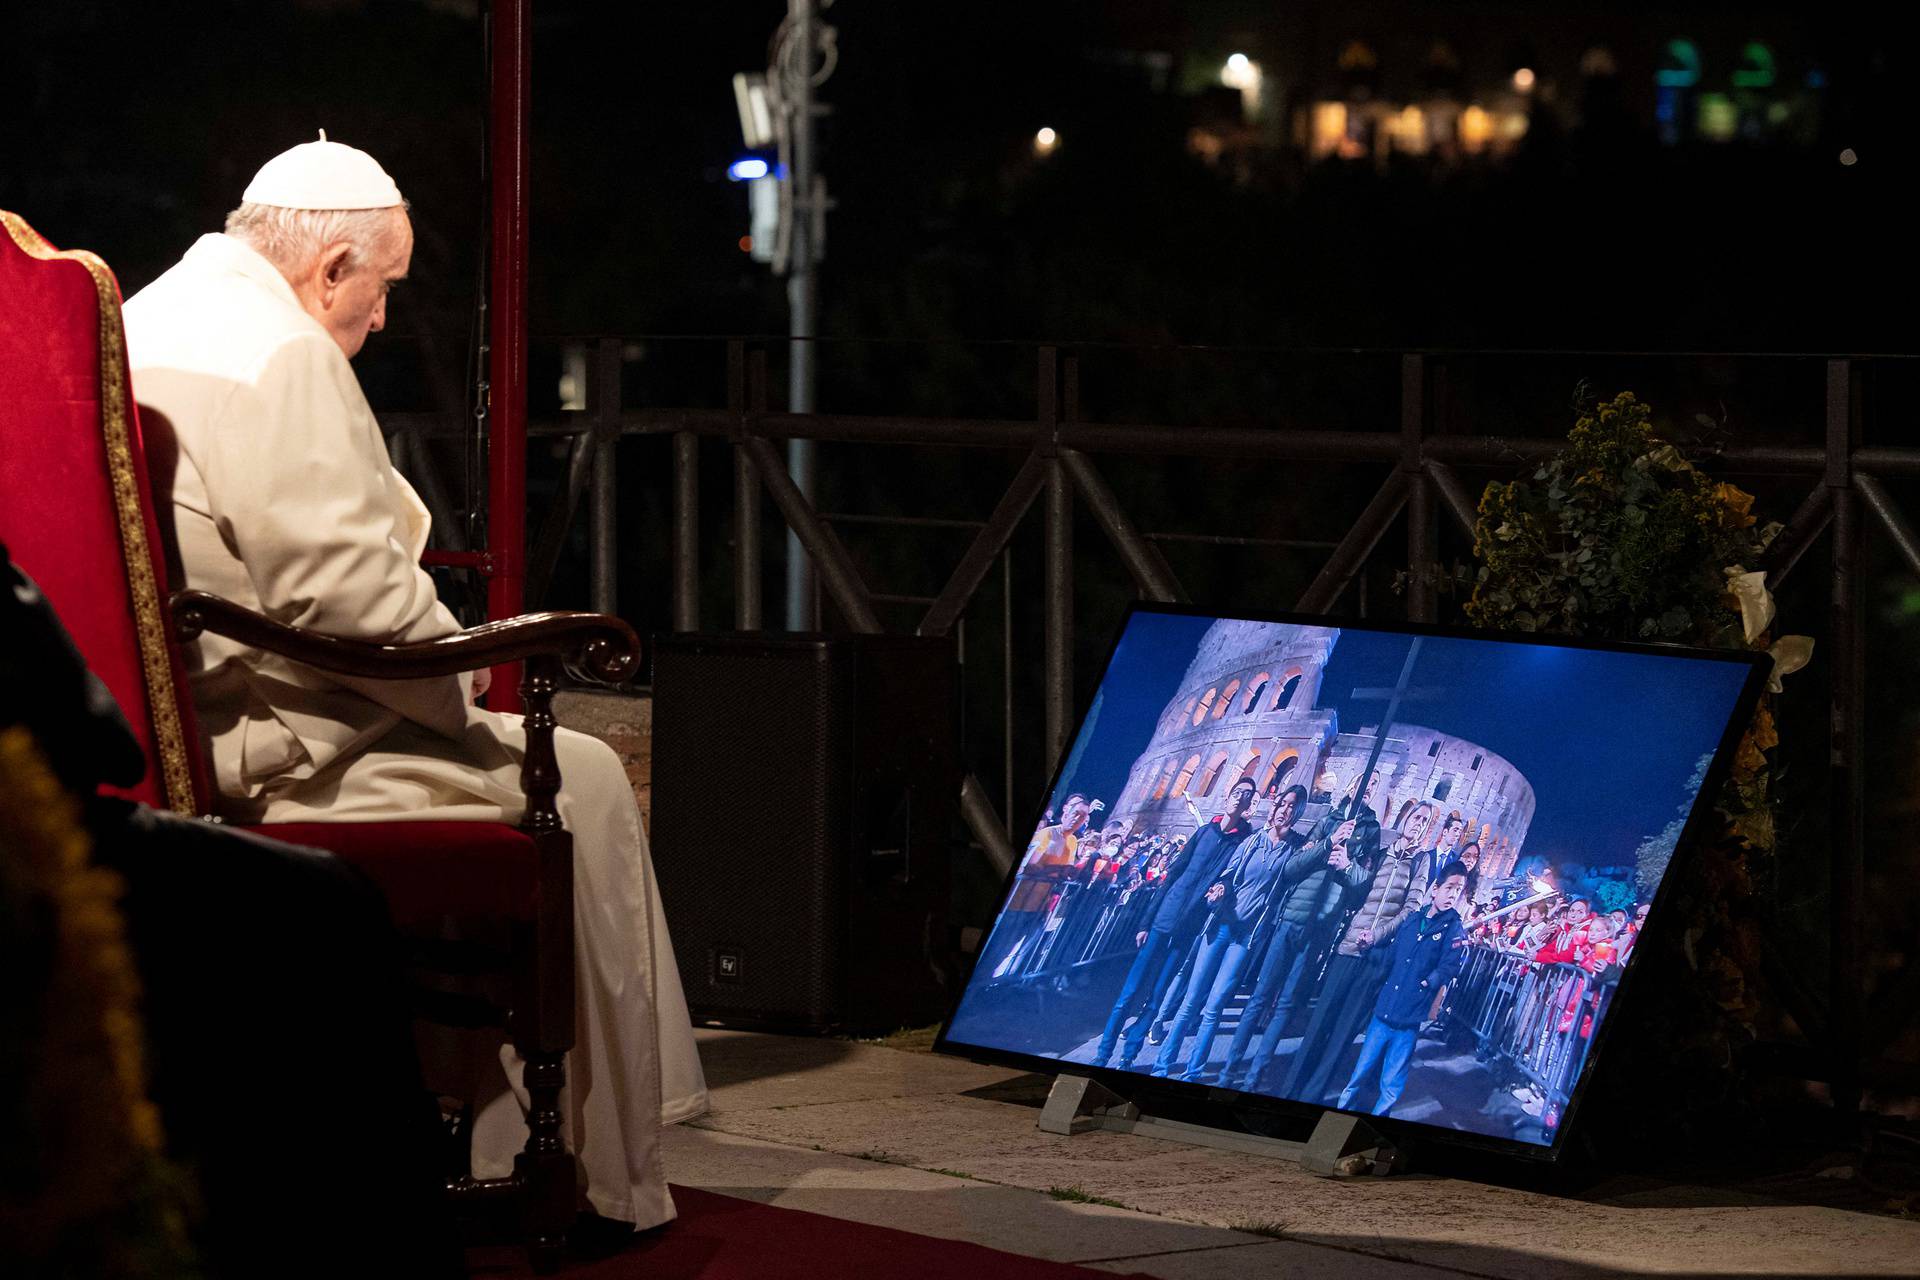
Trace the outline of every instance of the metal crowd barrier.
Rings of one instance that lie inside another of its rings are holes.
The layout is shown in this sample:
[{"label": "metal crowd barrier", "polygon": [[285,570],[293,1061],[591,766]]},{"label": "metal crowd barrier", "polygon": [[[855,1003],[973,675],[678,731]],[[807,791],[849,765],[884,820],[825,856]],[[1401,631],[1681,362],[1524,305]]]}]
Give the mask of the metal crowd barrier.
[{"label": "metal crowd barrier", "polygon": [[1133,950],[1133,937],[1148,925],[1158,885],[1144,883],[1131,889],[1109,881],[1091,885],[1075,880],[1061,881],[1045,875],[1022,874],[1016,878],[1016,885],[1043,884],[1058,895],[1018,945],[1021,949],[1010,967],[992,977],[995,982],[1040,982]]},{"label": "metal crowd barrier", "polygon": [[1477,1056],[1498,1074],[1506,1075],[1503,1087],[1527,1084],[1544,1100],[1539,1116],[1549,1129],[1557,1126],[1590,1048],[1592,1031],[1603,1017],[1613,989],[1575,963],[1537,963],[1523,953],[1485,945],[1474,945],[1447,1001],[1448,1016],[1458,1016],[1471,1028],[1478,1042]]}]

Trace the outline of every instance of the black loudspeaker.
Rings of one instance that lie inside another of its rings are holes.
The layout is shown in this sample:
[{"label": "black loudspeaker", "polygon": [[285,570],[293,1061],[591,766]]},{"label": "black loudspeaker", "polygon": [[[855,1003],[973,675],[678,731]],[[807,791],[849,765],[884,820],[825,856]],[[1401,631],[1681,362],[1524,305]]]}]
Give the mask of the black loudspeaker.
[{"label": "black loudspeaker", "polygon": [[929,1024],[943,1017],[957,969],[949,942],[952,837],[958,798],[958,672],[953,642],[940,638],[740,633],[662,635],[654,643],[652,856],[683,982],[696,1022],[795,1030],[884,1030]]}]

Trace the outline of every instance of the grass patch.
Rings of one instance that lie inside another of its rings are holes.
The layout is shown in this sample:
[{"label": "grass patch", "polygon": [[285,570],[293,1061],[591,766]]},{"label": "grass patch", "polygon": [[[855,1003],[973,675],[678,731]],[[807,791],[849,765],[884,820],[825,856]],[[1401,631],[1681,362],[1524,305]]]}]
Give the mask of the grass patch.
[{"label": "grass patch", "polygon": [[974,1175],[961,1171],[942,1168],[928,1170],[939,1175],[968,1180],[979,1180]]},{"label": "grass patch", "polygon": [[901,1028],[881,1036],[857,1038],[857,1042],[911,1052],[930,1052],[940,1029],[940,1023],[918,1028]]},{"label": "grass patch", "polygon": [[1092,1195],[1078,1187],[1068,1186],[1052,1186],[1047,1189],[1047,1193],[1053,1200],[1075,1203],[1098,1205],[1123,1209],[1129,1207],[1117,1201]]},{"label": "grass patch", "polygon": [[1277,1239],[1290,1239],[1290,1230],[1287,1224],[1279,1220],[1265,1219],[1231,1220],[1226,1225],[1232,1230]]}]

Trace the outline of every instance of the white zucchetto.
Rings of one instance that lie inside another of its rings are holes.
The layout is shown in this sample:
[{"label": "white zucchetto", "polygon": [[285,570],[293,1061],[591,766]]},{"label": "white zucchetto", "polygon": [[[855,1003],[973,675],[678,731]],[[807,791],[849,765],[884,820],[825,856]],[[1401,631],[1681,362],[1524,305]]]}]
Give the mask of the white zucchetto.
[{"label": "white zucchetto", "polygon": [[297,145],[269,160],[255,175],[241,197],[247,203],[306,210],[351,210],[393,207],[404,203],[396,184],[374,158],[362,150],[327,140],[323,129],[318,141]]}]

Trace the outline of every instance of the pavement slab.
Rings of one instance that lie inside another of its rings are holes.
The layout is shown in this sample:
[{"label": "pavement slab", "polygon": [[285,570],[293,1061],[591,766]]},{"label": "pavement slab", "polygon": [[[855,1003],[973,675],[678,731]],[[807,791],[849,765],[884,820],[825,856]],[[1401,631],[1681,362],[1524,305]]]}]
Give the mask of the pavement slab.
[{"label": "pavement slab", "polygon": [[[1263,1260],[1279,1266],[1266,1237],[1111,1206],[1057,1199],[1036,1190],[685,1126],[667,1131],[664,1154],[673,1181],[719,1194],[943,1238],[963,1240],[1033,1257],[1167,1277],[1194,1275],[1339,1275],[1354,1262],[1353,1255],[1306,1245],[1292,1246],[1294,1255],[1331,1255],[1313,1270],[1265,1270]],[[1197,1256],[1242,1250],[1251,1269],[1220,1271],[1218,1260],[1199,1262]],[[1443,1275],[1432,1270],[1401,1268],[1387,1276]]]},{"label": "pavement slab", "polygon": [[[1417,1174],[1381,1179],[1321,1180],[1288,1161],[1101,1131],[1069,1137],[1039,1133],[1035,1108],[966,1094],[1017,1080],[1019,1071],[859,1043],[703,1030],[699,1035],[715,1103],[712,1113],[677,1133],[669,1147],[670,1177],[711,1190],[1045,1257],[1180,1279],[1219,1276],[1473,1275],[1512,1280],[1583,1280],[1600,1275],[1771,1276],[1920,1276],[1920,1221],[1771,1199],[1745,1190],[1621,1177],[1576,1197]],[[1052,1200],[1050,1188],[1113,1204]]]}]

